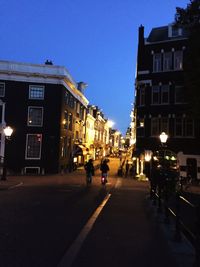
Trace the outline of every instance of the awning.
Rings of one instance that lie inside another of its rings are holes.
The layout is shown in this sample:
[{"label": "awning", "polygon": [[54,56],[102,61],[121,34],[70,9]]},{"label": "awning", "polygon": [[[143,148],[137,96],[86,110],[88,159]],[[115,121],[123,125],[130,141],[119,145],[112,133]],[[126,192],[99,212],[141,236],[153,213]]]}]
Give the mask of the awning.
[{"label": "awning", "polygon": [[88,152],[88,148],[84,147],[86,146],[80,145],[75,145],[74,148],[73,152],[73,156],[84,155],[86,155]]}]

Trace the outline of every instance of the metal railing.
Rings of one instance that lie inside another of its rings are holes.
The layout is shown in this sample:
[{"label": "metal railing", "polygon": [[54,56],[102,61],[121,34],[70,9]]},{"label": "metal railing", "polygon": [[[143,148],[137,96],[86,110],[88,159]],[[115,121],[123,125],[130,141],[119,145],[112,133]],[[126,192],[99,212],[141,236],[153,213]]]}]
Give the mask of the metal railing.
[{"label": "metal railing", "polygon": [[[170,180],[166,179],[164,183],[160,184],[159,183],[155,184],[151,183],[150,194],[150,198],[152,199],[153,203],[157,208],[157,213],[163,213],[164,217],[164,221],[166,224],[170,224],[172,219],[175,227],[174,241],[178,242],[182,242],[182,232],[193,246],[195,250],[195,258],[194,267],[200,267],[200,202],[196,205],[190,201],[184,196],[180,186],[179,187],[177,181],[176,185],[173,190],[169,190],[170,186]],[[194,222],[194,226],[192,230],[192,227],[187,225],[184,220],[184,214],[185,216],[184,210],[187,211],[190,210],[189,214],[194,214],[189,219]]]}]

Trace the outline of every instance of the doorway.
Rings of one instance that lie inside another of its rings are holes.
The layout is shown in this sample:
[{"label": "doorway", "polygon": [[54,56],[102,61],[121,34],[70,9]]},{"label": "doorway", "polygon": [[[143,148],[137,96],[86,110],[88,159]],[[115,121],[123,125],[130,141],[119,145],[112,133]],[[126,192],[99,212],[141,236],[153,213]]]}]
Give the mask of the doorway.
[{"label": "doorway", "polygon": [[192,180],[196,180],[197,178],[197,160],[193,158],[188,158],[186,162],[187,164],[187,177],[191,176]]}]

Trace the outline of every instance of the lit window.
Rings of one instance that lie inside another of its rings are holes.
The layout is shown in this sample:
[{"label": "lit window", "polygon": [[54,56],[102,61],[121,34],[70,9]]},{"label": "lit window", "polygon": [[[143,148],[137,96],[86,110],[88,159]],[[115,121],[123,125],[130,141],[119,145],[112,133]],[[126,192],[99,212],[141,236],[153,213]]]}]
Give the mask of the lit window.
[{"label": "lit window", "polygon": [[160,91],[159,86],[155,85],[153,86],[152,87],[152,104],[155,105],[160,103],[159,96],[160,96],[159,89]]},{"label": "lit window", "polygon": [[164,52],[163,59],[163,71],[170,71],[172,68],[172,53],[170,52],[166,52],[165,54]]},{"label": "lit window", "polygon": [[68,116],[69,122],[69,130],[72,130],[72,125],[73,117],[71,113],[69,113],[69,118]]},{"label": "lit window", "polygon": [[68,112],[69,111],[65,110],[64,115],[63,125],[64,129],[68,129]]},{"label": "lit window", "polygon": [[43,122],[43,107],[28,107],[28,126],[42,126]]},{"label": "lit window", "polygon": [[182,70],[183,68],[183,52],[181,51],[175,51],[174,54],[174,70]]},{"label": "lit window", "polygon": [[80,107],[80,117],[83,121],[84,117],[84,106],[82,104]]},{"label": "lit window", "polygon": [[29,88],[29,99],[34,99],[43,100],[44,98],[44,86],[30,85]]},{"label": "lit window", "polygon": [[76,105],[76,111],[78,115],[80,112],[80,103],[78,101]]},{"label": "lit window", "polygon": [[41,148],[42,138],[42,134],[27,134],[26,145],[26,159],[40,159],[41,155]]},{"label": "lit window", "polygon": [[0,97],[4,97],[5,95],[5,83],[0,83]]},{"label": "lit window", "polygon": [[162,85],[161,88],[161,103],[164,104],[168,104],[169,102],[169,85]]},{"label": "lit window", "polygon": [[144,119],[142,119],[144,118],[140,119],[140,125],[139,123],[140,127],[144,127]]},{"label": "lit window", "polygon": [[158,72],[162,71],[161,66],[161,54],[160,53],[158,54],[154,54],[153,57],[153,72]]},{"label": "lit window", "polygon": [[67,142],[67,137],[64,137],[63,140],[61,150],[61,156],[62,158],[66,158],[67,156],[67,146],[68,140]]}]

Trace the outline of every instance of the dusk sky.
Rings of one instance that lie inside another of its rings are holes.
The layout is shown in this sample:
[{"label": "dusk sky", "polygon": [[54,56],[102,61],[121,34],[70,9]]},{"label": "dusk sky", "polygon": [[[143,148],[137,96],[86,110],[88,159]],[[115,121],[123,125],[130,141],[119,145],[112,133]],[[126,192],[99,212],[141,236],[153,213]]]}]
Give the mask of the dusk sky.
[{"label": "dusk sky", "polygon": [[52,60],[54,65],[58,65],[65,66],[75,81],[82,81],[88,84],[85,94],[91,104],[96,105],[101,108],[106,117],[115,122],[115,128],[124,134],[130,123],[130,117],[131,105],[134,101],[134,86],[138,38],[138,27],[142,24],[145,28],[145,36],[147,36],[152,28],[167,25],[173,21],[177,6],[185,8],[190,0],[83,0],[59,0],[55,1],[51,0],[0,0],[0,8],[1,12],[0,19],[0,60],[8,60],[27,63],[42,64],[47,60]]}]

